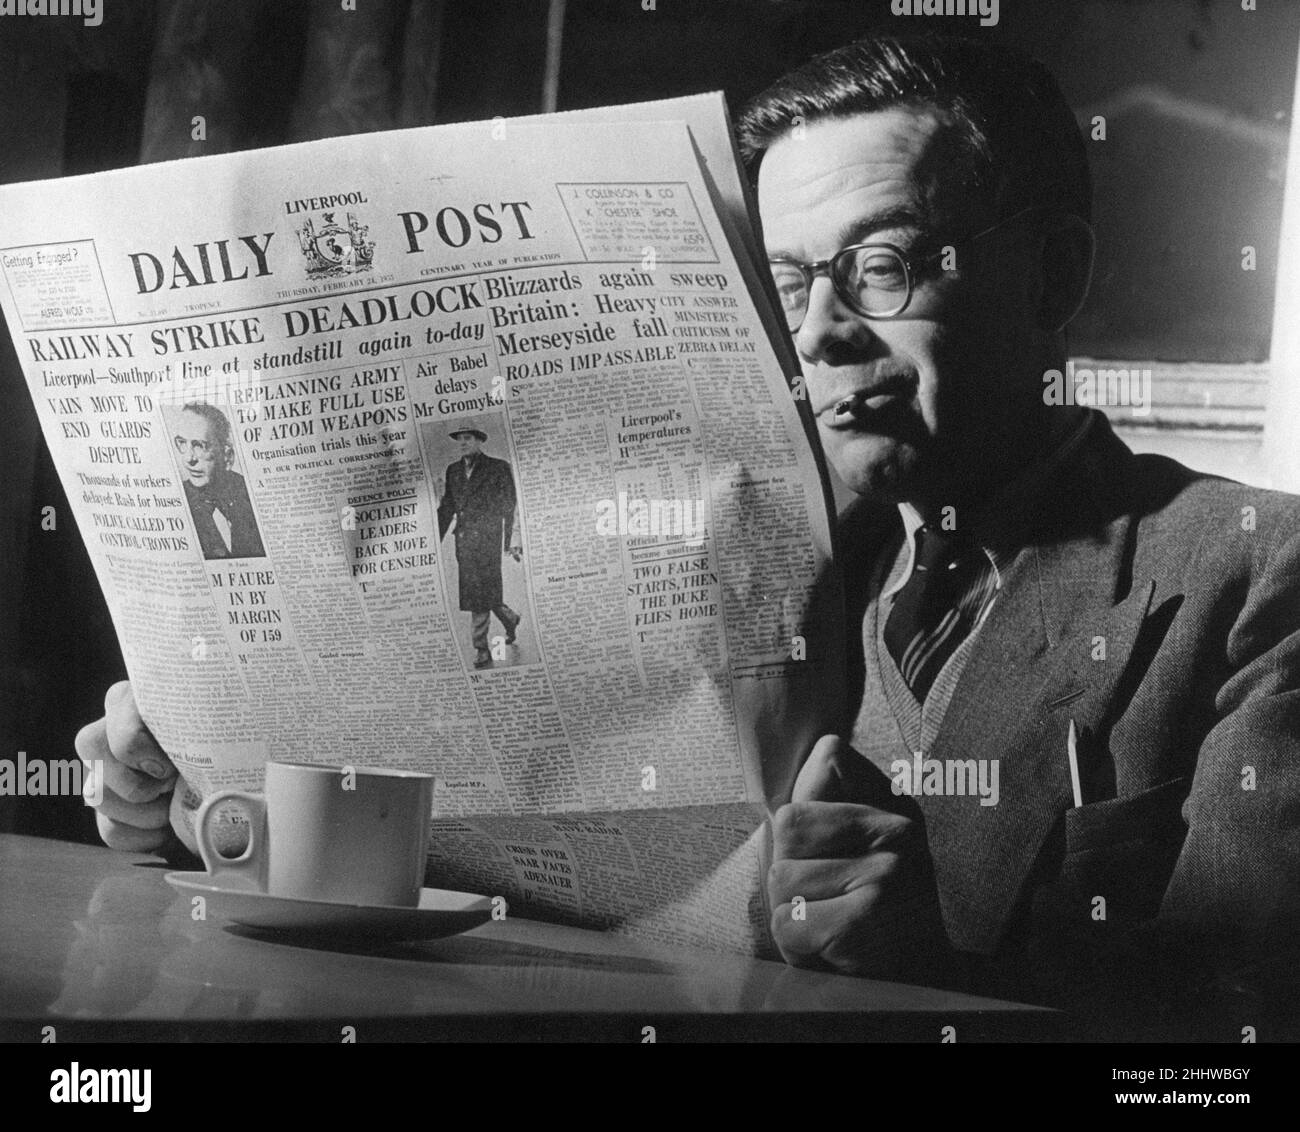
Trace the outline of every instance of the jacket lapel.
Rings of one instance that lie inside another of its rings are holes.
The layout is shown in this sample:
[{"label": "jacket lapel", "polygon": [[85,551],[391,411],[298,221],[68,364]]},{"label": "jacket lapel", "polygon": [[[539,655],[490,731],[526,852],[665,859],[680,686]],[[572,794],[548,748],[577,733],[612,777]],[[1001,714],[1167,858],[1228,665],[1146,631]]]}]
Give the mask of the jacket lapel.
[{"label": "jacket lapel", "polygon": [[980,796],[923,795],[916,799],[923,813],[946,923],[955,948],[987,954],[996,950],[1046,838],[1073,798],[1066,739],[1071,718],[1080,730],[1101,728],[1111,698],[1152,600],[1154,582],[1129,579],[1131,524],[1113,490],[1124,483],[1131,453],[1099,418],[1084,446],[1042,498],[1061,502],[1035,526],[1033,544],[1020,552],[972,649],[929,757],[939,762],[974,759],[989,778],[997,761],[997,804],[982,805]]}]

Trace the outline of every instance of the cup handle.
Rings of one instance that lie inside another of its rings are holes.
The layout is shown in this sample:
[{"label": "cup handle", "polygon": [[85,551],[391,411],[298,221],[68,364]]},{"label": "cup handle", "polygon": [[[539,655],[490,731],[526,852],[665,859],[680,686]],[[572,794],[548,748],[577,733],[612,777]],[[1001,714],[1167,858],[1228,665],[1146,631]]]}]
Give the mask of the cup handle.
[{"label": "cup handle", "polygon": [[[267,833],[265,796],[226,789],[204,800],[196,816],[195,834],[201,857],[213,882],[245,890],[266,891]],[[209,820],[220,803],[237,801],[243,804],[250,812],[249,841],[242,855],[236,858],[227,858],[218,853],[211,840]]]}]

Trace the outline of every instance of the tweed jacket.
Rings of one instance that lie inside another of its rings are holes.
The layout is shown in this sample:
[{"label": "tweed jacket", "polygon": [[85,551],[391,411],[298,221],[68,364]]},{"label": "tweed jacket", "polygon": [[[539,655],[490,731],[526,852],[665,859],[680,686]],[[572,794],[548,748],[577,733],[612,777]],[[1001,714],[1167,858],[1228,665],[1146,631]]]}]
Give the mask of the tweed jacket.
[{"label": "tweed jacket", "polygon": [[[922,822],[949,941],[967,962],[967,988],[1081,1009],[1185,1012],[1208,994],[1269,996],[1283,955],[1294,957],[1300,911],[1300,498],[1193,472],[1168,458],[1132,454],[1098,412],[1082,445],[1045,486],[1030,531],[973,646],[928,757],[935,760],[1000,760],[1000,798],[992,807],[971,796],[923,795],[899,798],[899,809]],[[843,514],[837,533],[852,626],[862,626],[875,565],[902,537],[898,509],[858,501]],[[862,700],[862,635],[850,632],[850,710],[840,732],[849,735]],[[1076,725],[1084,804],[1075,806],[1066,741],[1071,720]]]}]

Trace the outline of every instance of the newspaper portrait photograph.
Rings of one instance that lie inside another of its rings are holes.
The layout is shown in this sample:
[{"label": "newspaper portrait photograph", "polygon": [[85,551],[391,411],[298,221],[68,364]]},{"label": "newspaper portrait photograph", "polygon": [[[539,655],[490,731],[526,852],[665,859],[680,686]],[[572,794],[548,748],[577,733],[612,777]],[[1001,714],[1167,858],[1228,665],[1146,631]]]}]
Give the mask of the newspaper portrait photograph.
[{"label": "newspaper portrait photograph", "polygon": [[187,503],[204,559],[265,557],[245,478],[234,468],[235,452],[230,421],[223,410],[207,402],[193,401],[181,406],[179,411],[163,414],[171,427]]}]

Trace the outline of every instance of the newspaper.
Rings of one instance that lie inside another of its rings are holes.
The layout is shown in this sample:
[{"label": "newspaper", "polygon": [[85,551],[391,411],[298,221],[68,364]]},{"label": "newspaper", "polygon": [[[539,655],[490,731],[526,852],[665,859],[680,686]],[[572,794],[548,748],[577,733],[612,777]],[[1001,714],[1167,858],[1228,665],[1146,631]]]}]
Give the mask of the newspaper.
[{"label": "newspaper", "polygon": [[771,954],[764,890],[766,815],[788,797],[799,760],[835,720],[843,663],[826,483],[776,318],[720,95],[702,99],[374,134],[0,188],[0,300],[43,430],[108,603],[142,715],[183,776],[172,814],[187,834],[201,799],[222,788],[259,789],[268,759],[419,769],[437,778],[427,883],[505,896],[510,910],[725,950]]}]

